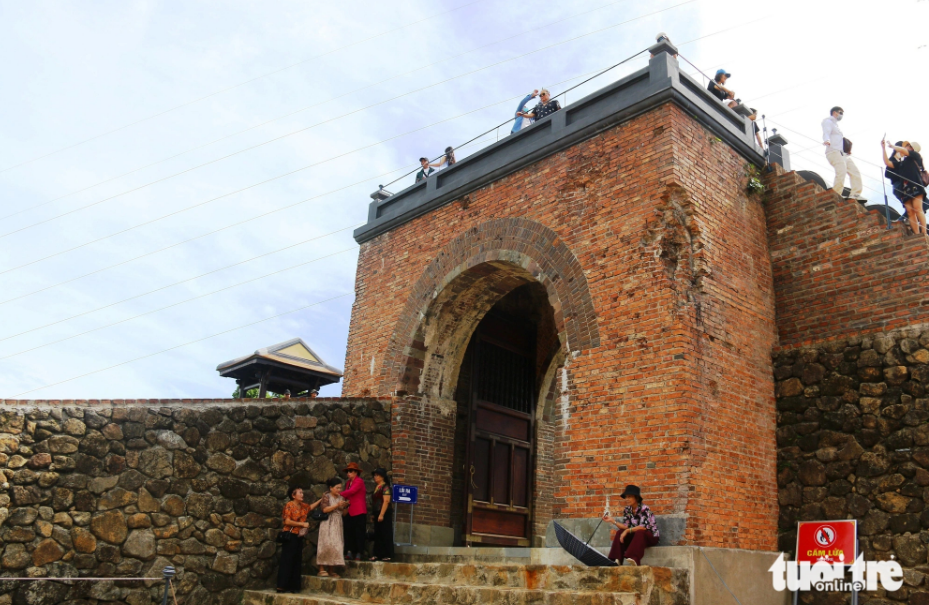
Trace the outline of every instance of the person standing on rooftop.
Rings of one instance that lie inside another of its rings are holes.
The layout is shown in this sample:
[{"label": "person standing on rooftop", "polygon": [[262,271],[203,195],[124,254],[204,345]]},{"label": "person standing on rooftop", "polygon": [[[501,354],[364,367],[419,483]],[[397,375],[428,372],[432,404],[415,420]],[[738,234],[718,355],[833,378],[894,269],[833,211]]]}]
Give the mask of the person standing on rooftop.
[{"label": "person standing on rooftop", "polygon": [[522,99],[519,104],[515,113],[515,117],[514,124],[511,130],[512,135],[529,124],[521,114],[525,112],[526,104],[532,99],[539,95],[539,91],[536,89]]},{"label": "person standing on rooftop", "polygon": [[[905,206],[910,227],[914,233],[923,235],[927,235],[926,220],[923,208],[923,201],[927,192],[922,183],[923,161],[919,152],[921,148],[919,144],[915,142],[902,141],[900,145],[890,145],[882,139],[883,159],[888,169],[887,173],[893,184],[893,191],[895,196]],[[888,145],[895,153],[889,159],[887,150]]]},{"label": "person standing on rooftop", "polygon": [[536,121],[554,113],[562,108],[558,101],[551,99],[550,92],[544,88],[540,92],[540,101],[532,111],[528,113],[519,111],[516,115],[525,118],[529,118]]},{"label": "person standing on rooftop", "polygon": [[416,173],[415,182],[419,182],[435,172],[434,168],[430,166],[428,158],[422,157],[419,160],[422,167],[421,170]]},{"label": "person standing on rooftop", "polygon": [[719,69],[716,73],[714,79],[708,83],[707,90],[713,95],[722,103],[730,107],[734,107],[738,104],[735,100],[735,93],[724,86],[731,74],[724,69]]},{"label": "person standing on rooftop", "polygon": [[823,120],[822,125],[824,145],[827,159],[836,172],[833,189],[837,193],[841,195],[843,193],[846,174],[849,176],[851,185],[849,199],[861,200],[863,185],[860,171],[850,157],[850,152],[845,151],[845,140],[838,123],[844,117],[844,110],[837,105],[830,110],[830,116]]}]

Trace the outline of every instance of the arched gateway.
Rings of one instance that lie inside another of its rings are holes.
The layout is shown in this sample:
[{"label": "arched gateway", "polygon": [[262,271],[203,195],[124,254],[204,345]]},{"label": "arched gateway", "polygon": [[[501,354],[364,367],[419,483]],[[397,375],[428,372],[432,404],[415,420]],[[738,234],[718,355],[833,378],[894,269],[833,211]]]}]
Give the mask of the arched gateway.
[{"label": "arched gateway", "polygon": [[343,385],[345,396],[390,396],[392,469],[395,480],[421,486],[413,533],[416,544],[449,545],[466,541],[544,544],[549,519],[593,528],[609,497],[614,508],[625,483],[641,484],[652,510],[675,529],[661,534],[668,543],[772,551],[777,527],[775,424],[771,354],[777,336],[771,261],[763,200],[745,189],[746,162],[763,165],[751,123],[730,112],[680,70],[671,47],[658,45],[646,67],[394,194],[377,191],[365,224],[353,233],[361,245]]},{"label": "arched gateway", "polygon": [[552,230],[529,219],[513,218],[492,220],[469,230],[444,247],[420,277],[401,314],[384,361],[380,391],[419,396],[455,414],[454,439],[442,443],[452,461],[450,495],[446,514],[459,542],[528,546],[535,526],[538,536],[550,516],[551,494],[541,492],[536,476],[552,474],[552,403],[556,395],[555,380],[569,353],[597,346],[599,339],[597,323],[585,276],[576,257]]}]

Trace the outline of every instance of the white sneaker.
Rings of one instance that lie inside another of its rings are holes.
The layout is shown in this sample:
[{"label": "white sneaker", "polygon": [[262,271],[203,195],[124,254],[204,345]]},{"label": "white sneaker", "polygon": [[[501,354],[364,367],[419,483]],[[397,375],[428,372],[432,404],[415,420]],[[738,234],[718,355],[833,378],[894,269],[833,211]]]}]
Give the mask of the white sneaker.
[{"label": "white sneaker", "polygon": [[624,566],[637,566],[637,563],[633,560],[629,558],[626,558],[623,563]]}]

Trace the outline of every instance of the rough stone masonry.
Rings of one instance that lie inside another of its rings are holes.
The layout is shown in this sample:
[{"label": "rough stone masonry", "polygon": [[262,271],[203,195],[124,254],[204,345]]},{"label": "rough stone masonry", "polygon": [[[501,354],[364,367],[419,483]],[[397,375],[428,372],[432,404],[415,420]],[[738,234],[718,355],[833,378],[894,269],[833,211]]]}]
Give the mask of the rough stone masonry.
[{"label": "rough stone masonry", "polygon": [[[291,484],[308,489],[307,501],[324,493],[324,483],[348,462],[357,461],[367,473],[379,466],[390,468],[389,402],[373,399],[318,399],[261,402],[235,400],[7,402],[0,411],[0,472],[5,477],[0,496],[0,568],[5,576],[159,577],[166,564],[177,567],[176,590],[180,601],[202,605],[239,603],[244,588],[269,586],[277,567],[276,536],[281,527],[281,512]],[[36,583],[0,582],[0,604],[51,605],[61,603],[88,605],[119,602],[138,605],[160,602],[163,583],[116,582]],[[308,562],[314,555],[315,532],[305,553]]]}]

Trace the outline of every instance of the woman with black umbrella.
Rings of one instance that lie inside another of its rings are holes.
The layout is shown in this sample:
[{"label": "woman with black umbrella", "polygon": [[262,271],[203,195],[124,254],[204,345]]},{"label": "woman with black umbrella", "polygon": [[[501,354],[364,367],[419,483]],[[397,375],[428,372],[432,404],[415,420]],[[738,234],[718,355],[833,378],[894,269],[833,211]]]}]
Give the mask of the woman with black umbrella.
[{"label": "woman with black umbrella", "polygon": [[659,533],[654,516],[649,507],[643,504],[640,488],[634,485],[628,485],[620,496],[625,499],[622,523],[605,514],[603,520],[612,524],[619,530],[614,538],[608,558],[616,561],[621,565],[639,565],[647,547],[658,545]]}]

